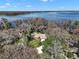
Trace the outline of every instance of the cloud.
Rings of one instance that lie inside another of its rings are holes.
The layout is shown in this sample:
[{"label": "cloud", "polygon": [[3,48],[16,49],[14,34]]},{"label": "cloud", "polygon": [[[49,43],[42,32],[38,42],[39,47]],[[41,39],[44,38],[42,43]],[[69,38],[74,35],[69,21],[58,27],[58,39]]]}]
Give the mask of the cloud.
[{"label": "cloud", "polygon": [[26,7],[32,7],[32,5],[28,4],[30,5],[26,5]]},{"label": "cloud", "polygon": [[11,4],[10,3],[6,3],[5,5],[10,6]]},{"label": "cloud", "polygon": [[11,5],[10,3],[5,3],[4,5],[0,5],[0,8],[8,8],[17,7],[15,5]]},{"label": "cloud", "polygon": [[32,4],[30,3],[18,3],[15,5],[19,6],[30,7],[32,7]]},{"label": "cloud", "polygon": [[6,6],[2,5],[1,4],[0,8],[6,8]]},{"label": "cloud", "polygon": [[48,2],[50,0],[39,0],[43,2]]},{"label": "cloud", "polygon": [[52,2],[54,0],[41,0],[39,1],[46,2]]}]

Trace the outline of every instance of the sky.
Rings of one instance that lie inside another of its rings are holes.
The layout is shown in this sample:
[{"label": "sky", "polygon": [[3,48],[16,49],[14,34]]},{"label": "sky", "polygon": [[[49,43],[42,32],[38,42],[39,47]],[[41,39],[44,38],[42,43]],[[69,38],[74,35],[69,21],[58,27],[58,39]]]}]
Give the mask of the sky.
[{"label": "sky", "polygon": [[79,0],[0,0],[0,11],[48,11],[61,10],[79,10]]}]

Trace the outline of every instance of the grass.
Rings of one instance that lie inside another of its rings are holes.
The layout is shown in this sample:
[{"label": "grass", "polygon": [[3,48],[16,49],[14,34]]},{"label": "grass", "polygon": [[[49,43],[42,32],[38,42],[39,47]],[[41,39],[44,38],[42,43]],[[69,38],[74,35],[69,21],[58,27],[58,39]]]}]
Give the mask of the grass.
[{"label": "grass", "polygon": [[44,45],[44,50],[51,46],[52,44],[53,46],[53,44],[56,39],[55,37],[48,37],[48,39],[47,39],[41,44]]},{"label": "grass", "polygon": [[17,44],[21,44],[21,43],[25,45],[29,44],[28,43],[28,39],[25,37],[22,38],[16,41]]},{"label": "grass", "polygon": [[33,48],[39,47],[41,44],[42,43],[38,40],[33,40],[29,42],[29,46],[31,46]]}]

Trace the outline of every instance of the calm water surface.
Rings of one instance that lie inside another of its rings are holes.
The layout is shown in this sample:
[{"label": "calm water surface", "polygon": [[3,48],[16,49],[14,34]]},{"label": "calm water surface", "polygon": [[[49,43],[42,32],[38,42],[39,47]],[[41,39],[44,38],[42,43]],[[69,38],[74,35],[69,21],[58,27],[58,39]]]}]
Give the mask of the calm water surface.
[{"label": "calm water surface", "polygon": [[11,21],[19,19],[23,19],[34,18],[38,17],[47,19],[48,20],[79,20],[79,12],[42,12],[40,13],[41,12],[37,13],[26,14],[14,16],[0,16],[0,21],[2,17],[3,18],[6,18]]}]

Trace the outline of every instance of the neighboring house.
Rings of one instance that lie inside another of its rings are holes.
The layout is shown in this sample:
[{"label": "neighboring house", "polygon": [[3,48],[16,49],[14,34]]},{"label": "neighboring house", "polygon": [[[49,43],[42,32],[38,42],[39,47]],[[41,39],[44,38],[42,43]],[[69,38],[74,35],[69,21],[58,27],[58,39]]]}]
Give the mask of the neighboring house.
[{"label": "neighboring house", "polygon": [[37,40],[40,40],[41,42],[46,40],[47,38],[45,34],[37,33],[36,32],[32,34],[32,37]]}]

